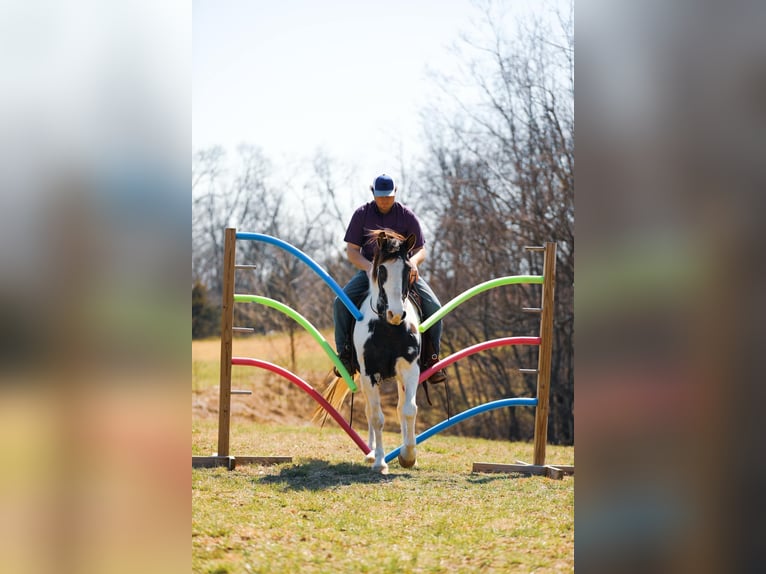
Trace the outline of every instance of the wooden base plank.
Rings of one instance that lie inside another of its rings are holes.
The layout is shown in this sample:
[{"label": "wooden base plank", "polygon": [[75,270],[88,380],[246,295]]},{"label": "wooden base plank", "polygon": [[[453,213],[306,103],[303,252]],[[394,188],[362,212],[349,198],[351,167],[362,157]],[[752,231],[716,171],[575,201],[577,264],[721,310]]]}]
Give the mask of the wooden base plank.
[{"label": "wooden base plank", "polygon": [[499,473],[517,473],[539,475],[547,476],[547,471],[545,467],[528,464],[504,464],[477,462],[473,464],[472,472]]},{"label": "wooden base plank", "polygon": [[224,466],[231,471],[234,467],[234,456],[192,456],[192,468],[211,468]]},{"label": "wooden base plank", "polygon": [[238,466],[250,464],[263,465],[267,465],[280,464],[292,462],[292,456],[221,456],[213,455],[211,456],[192,456],[192,468],[206,468],[225,467],[229,470],[232,470]]},{"label": "wooden base plank", "polygon": [[569,475],[574,475],[574,465],[566,465],[555,464],[551,465],[548,465],[548,466],[556,468],[562,471],[564,474]]},{"label": "wooden base plank", "polygon": [[547,465],[543,468],[547,468],[547,476],[552,479],[559,480],[563,479],[564,473],[562,470],[554,466]]},{"label": "wooden base plank", "polygon": [[543,476],[558,480],[562,479],[566,475],[574,475],[574,465],[536,465],[525,463],[520,461],[516,464],[506,464],[477,462],[473,463],[472,472],[499,473],[516,473]]},{"label": "wooden base plank", "polygon": [[259,465],[272,465],[292,462],[292,456],[235,456],[235,466],[252,464]]}]

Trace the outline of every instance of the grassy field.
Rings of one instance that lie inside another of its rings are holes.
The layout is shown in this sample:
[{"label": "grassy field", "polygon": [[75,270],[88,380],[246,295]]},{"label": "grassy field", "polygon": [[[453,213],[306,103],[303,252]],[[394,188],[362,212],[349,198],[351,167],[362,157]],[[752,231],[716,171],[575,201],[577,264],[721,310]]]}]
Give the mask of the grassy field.
[{"label": "grassy field", "polygon": [[[548,572],[573,570],[574,476],[558,481],[544,478],[470,473],[472,461],[510,462],[516,459],[531,460],[531,444],[436,436],[420,445],[418,466],[406,471],[393,462],[388,476],[371,473],[360,452],[339,429],[250,424],[237,426],[232,433],[238,437],[232,453],[293,456],[293,463],[273,466],[243,466],[231,471],[220,469],[193,469],[192,510],[192,564],[194,572],[405,572]],[[215,424],[207,422],[194,424],[193,453],[208,454],[214,450]],[[572,447],[549,447],[549,459],[564,464],[573,464]],[[399,435],[386,433],[387,445],[398,445]]]},{"label": "grassy field", "polygon": [[[270,379],[267,373],[254,369],[234,374],[234,387],[256,389],[260,394],[232,399],[231,451],[234,455],[293,456],[293,463],[271,466],[241,466],[231,472],[220,468],[192,470],[192,571],[207,573],[292,572],[568,572],[574,569],[574,476],[559,481],[538,477],[470,473],[472,462],[532,461],[532,444],[436,435],[419,446],[417,467],[403,470],[394,460],[386,477],[371,472],[355,444],[333,423],[321,429],[308,422],[312,402],[281,379]],[[218,341],[193,343],[192,420],[192,455],[215,453],[217,436],[216,399]],[[235,340],[235,354],[258,357],[286,365],[284,338]],[[316,386],[328,365],[306,352],[307,362],[297,364],[296,372]],[[574,464],[574,447],[547,447],[547,462]],[[384,438],[387,452],[400,443],[399,433],[387,432]],[[366,438],[366,421],[355,410],[354,428]],[[394,419],[386,427],[397,428]]]}]

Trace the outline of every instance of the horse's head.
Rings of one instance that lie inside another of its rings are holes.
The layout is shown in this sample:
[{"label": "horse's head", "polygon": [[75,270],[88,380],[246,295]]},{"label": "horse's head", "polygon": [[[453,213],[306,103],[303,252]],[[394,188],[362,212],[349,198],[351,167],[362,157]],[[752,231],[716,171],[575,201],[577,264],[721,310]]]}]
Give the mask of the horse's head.
[{"label": "horse's head", "polygon": [[371,273],[371,305],[379,317],[384,317],[391,325],[399,325],[406,317],[405,306],[410,287],[410,275],[411,265],[409,259],[409,253],[415,244],[416,238],[413,233],[406,238],[390,230],[374,231],[371,239],[377,242]]}]

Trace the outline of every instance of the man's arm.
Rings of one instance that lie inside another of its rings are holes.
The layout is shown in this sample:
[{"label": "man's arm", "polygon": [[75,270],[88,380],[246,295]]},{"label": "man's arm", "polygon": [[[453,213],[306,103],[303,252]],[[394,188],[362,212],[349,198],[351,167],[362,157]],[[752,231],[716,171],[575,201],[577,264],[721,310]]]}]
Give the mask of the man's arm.
[{"label": "man's arm", "polygon": [[427,253],[425,247],[423,246],[418,249],[414,251],[410,258],[410,262],[417,266],[425,262]]},{"label": "man's arm", "polygon": [[357,268],[366,272],[370,270],[371,264],[361,253],[361,246],[350,243],[347,243],[347,248],[346,250],[349,261]]},{"label": "man's arm", "polygon": [[410,284],[414,283],[419,277],[419,272],[418,268],[425,260],[427,255],[426,250],[423,245],[422,247],[416,250],[410,257],[410,262],[412,265],[410,276]]}]

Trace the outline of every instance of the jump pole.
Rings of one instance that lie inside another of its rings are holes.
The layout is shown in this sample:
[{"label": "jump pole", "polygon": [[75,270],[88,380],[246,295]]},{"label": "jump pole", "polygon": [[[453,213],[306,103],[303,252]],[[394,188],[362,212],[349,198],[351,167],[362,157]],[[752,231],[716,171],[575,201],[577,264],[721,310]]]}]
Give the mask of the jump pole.
[{"label": "jump pole", "polygon": [[222,305],[219,399],[218,440],[218,452],[211,456],[192,456],[192,468],[204,468],[224,466],[231,470],[238,464],[277,464],[292,461],[292,457],[286,456],[261,457],[255,456],[241,456],[235,457],[230,455],[230,438],[232,353],[234,292],[235,286],[236,229],[226,227],[224,241],[224,267]]},{"label": "jump pole", "polygon": [[556,242],[547,242],[543,248],[530,248],[536,251],[544,251],[543,279],[540,330],[540,338],[537,379],[537,402],[535,415],[533,464],[521,462],[514,464],[483,463],[477,462],[473,463],[473,472],[517,473],[535,475],[542,475],[557,479],[562,478],[564,474],[574,474],[574,465],[545,465],[549,406],[550,384],[552,352],[556,251]]}]

